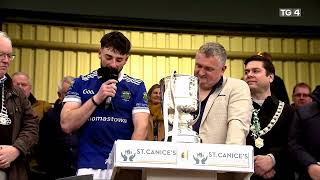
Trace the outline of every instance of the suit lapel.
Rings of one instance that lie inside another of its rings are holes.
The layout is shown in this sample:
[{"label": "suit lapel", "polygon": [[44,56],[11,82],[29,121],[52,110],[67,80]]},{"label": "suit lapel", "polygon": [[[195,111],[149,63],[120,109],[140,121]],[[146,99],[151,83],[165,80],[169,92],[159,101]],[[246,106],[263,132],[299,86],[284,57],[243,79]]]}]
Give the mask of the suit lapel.
[{"label": "suit lapel", "polygon": [[219,87],[210,95],[206,104],[206,106],[203,113],[200,126],[203,124],[206,119],[207,116],[215,101],[215,100],[221,92],[226,83],[228,78],[227,77],[223,77],[223,82],[221,86]]}]

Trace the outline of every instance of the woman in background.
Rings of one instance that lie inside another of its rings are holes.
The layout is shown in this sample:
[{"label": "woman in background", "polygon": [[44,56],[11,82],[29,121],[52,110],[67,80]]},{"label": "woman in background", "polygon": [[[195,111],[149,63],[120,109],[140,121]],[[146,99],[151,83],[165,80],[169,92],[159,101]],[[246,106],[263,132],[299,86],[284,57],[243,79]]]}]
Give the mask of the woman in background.
[{"label": "woman in background", "polygon": [[150,140],[157,141],[161,141],[164,137],[164,125],[163,116],[161,111],[160,94],[160,86],[159,84],[155,84],[149,89],[148,94],[148,102],[150,111],[149,122],[148,136],[147,139]]}]

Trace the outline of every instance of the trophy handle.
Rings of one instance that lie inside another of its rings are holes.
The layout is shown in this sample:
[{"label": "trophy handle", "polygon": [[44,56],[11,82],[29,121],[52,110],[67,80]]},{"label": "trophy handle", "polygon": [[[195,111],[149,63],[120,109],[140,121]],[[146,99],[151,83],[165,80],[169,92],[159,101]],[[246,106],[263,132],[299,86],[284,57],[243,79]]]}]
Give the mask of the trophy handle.
[{"label": "trophy handle", "polygon": [[176,71],[174,71],[171,76],[170,85],[170,93],[172,101],[172,102],[174,109],[173,127],[172,130],[172,142],[175,142],[177,138],[178,134],[179,117],[179,113],[176,106],[175,101],[175,97],[176,97],[174,93],[174,86],[175,82],[174,81],[175,79],[174,78],[176,74]]},{"label": "trophy handle", "polygon": [[163,107],[162,113],[163,111],[164,127],[165,133],[165,137],[164,141],[167,142],[168,140],[169,126],[168,113],[168,109],[167,98],[165,94],[167,92],[164,92],[163,104],[162,109]]},{"label": "trophy handle", "polygon": [[[194,125],[199,119],[201,108],[200,96],[200,92],[199,87],[200,89],[200,84],[199,80],[197,80],[198,84],[198,91],[197,95],[198,103],[198,114],[194,121],[193,121],[192,125]],[[200,120],[201,122],[201,119]]]}]

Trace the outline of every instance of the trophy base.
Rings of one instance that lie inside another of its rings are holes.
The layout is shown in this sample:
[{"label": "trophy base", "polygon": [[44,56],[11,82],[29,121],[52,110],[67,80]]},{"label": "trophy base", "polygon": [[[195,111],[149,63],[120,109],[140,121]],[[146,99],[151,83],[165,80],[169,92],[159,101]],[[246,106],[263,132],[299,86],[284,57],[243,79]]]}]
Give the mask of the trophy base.
[{"label": "trophy base", "polygon": [[196,136],[184,135],[179,135],[175,138],[175,142],[182,143],[201,143],[201,141],[200,137]]},{"label": "trophy base", "polygon": [[[184,130],[179,130],[179,131],[178,135],[173,138],[172,135],[169,135],[168,140],[170,142],[187,143],[200,143],[202,142],[200,138],[197,133],[193,131],[190,129],[182,129]],[[171,132],[168,133],[171,134]]]}]

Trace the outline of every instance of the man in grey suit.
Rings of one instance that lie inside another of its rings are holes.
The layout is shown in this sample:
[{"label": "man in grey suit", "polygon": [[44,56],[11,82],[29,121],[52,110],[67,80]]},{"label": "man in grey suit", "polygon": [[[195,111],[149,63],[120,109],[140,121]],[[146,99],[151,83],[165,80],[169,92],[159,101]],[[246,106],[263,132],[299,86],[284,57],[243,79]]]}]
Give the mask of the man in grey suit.
[{"label": "man in grey suit", "polygon": [[[199,120],[194,124],[193,129],[198,132],[200,137],[204,143],[217,144],[236,144],[245,145],[246,141],[246,137],[249,131],[249,127],[253,108],[249,87],[244,81],[224,76],[224,73],[227,67],[225,65],[227,57],[224,47],[218,43],[210,42],[201,46],[197,52],[195,58],[195,64],[194,75],[199,78],[200,85],[200,95],[201,107]],[[239,179],[239,177],[229,177],[226,179]],[[220,179],[220,174],[217,178]]]}]

